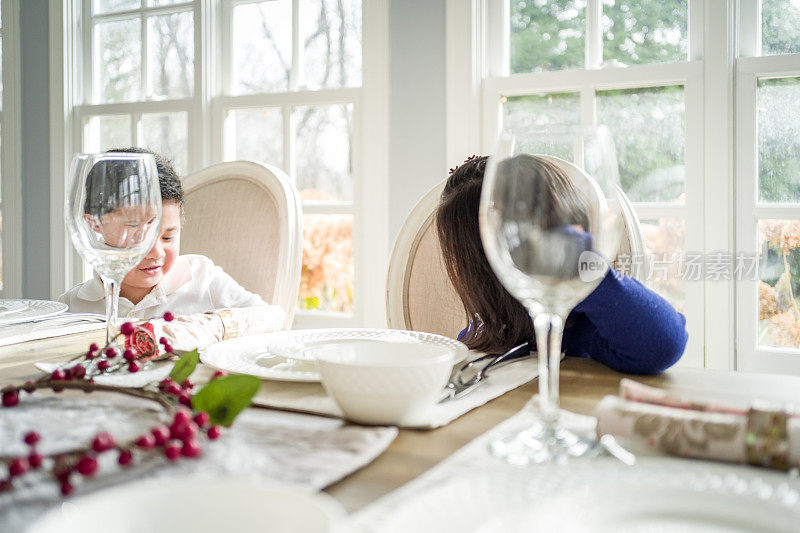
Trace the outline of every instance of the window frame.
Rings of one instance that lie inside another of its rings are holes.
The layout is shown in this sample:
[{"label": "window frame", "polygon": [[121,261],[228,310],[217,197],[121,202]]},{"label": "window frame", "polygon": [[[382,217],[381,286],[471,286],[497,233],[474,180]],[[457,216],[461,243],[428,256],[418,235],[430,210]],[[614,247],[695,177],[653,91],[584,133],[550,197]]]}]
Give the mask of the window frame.
[{"label": "window frame", "polygon": [[[355,88],[289,91],[269,94],[230,95],[229,87],[230,27],[234,5],[257,0],[193,0],[174,5],[134,9],[121,14],[176,12],[192,5],[195,24],[194,40],[195,46],[194,95],[186,98],[114,103],[91,103],[83,90],[91,81],[91,25],[88,21],[92,0],[73,0],[65,3],[64,9],[51,3],[51,106],[51,148],[51,214],[59,223],[51,222],[51,258],[67,257],[63,265],[57,260],[51,262],[51,292],[54,297],[82,279],[83,263],[69,242],[62,223],[66,171],[73,153],[81,150],[83,123],[93,115],[132,115],[132,130],[136,130],[134,118],[144,112],[187,111],[187,174],[225,159],[225,115],[230,108],[281,106],[286,111],[298,104],[353,103],[353,201],[351,205],[303,205],[304,214],[345,212],[354,215],[354,261],[355,265],[354,310],[352,314],[297,311],[293,327],[369,326],[378,327],[385,325],[383,294],[385,283],[386,254],[368,252],[388,249],[388,0],[364,0],[362,6],[362,85]],[[297,12],[300,0],[293,0],[293,11]],[[284,161],[291,160],[285,143]],[[298,22],[294,17],[295,40]],[[285,125],[284,138],[290,133]]]},{"label": "window frame", "polygon": [[0,35],[2,39],[2,70],[3,104],[0,113],[0,134],[2,135],[0,188],[2,187],[2,259],[2,286],[0,298],[18,298],[22,296],[22,217],[21,150],[19,144],[21,123],[20,118],[21,107],[20,96],[19,5],[16,0],[2,0],[2,17]]},{"label": "window frame", "polygon": [[[673,84],[685,85],[685,123],[686,202],[682,205],[663,203],[634,203],[640,218],[683,217],[687,228],[700,227],[703,231],[687,231],[683,251],[710,253],[714,250],[733,250],[733,192],[732,137],[719,136],[717,127],[732,131],[732,77],[734,44],[732,34],[735,0],[724,1],[689,0],[688,57],[686,62],[598,68],[602,57],[600,23],[601,0],[587,0],[586,64],[595,68],[533,73],[508,74],[508,4],[507,0],[447,0],[447,158],[451,166],[478,149],[487,154],[494,144],[501,119],[498,103],[501,96],[549,92],[578,91],[581,97],[581,121],[591,125],[597,116],[591,98],[596,90],[644,87]],[[689,343],[679,365],[733,370],[735,366],[733,281],[695,282],[686,280],[686,306]]]}]

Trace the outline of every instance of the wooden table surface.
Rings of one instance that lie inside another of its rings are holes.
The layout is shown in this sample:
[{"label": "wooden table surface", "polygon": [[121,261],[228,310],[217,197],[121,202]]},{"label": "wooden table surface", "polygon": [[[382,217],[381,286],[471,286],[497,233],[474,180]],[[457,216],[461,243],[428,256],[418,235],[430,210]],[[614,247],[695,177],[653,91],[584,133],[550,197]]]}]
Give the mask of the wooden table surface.
[{"label": "wooden table surface", "polygon": [[[397,438],[384,453],[367,466],[326,489],[351,512],[360,509],[418,476],[476,437],[519,411],[537,390],[537,382],[533,381],[504,395],[436,430],[401,430]],[[662,387],[745,395],[755,398],[782,400],[797,399],[800,394],[800,377],[675,368],[657,376],[637,376],[638,381]],[[103,340],[105,332],[101,331],[30,342],[0,348],[0,386],[9,382],[19,382],[38,373],[31,364],[36,361],[57,361],[84,351],[89,343]],[[603,396],[617,392],[620,379],[626,376],[613,371],[591,360],[568,358],[561,365],[561,405],[564,409],[583,414],[591,414],[596,404]]]}]

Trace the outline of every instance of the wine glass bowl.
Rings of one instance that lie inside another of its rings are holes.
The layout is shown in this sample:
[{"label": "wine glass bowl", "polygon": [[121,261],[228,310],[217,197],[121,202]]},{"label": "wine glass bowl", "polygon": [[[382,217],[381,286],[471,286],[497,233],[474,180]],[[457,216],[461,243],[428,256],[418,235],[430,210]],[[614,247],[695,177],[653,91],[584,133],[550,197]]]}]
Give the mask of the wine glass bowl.
[{"label": "wine glass bowl", "polygon": [[[564,322],[572,309],[595,289],[602,280],[618,249],[622,220],[617,194],[618,179],[616,156],[610,136],[604,127],[572,126],[529,130],[502,135],[497,149],[488,161],[482,190],[479,216],[481,237],[489,263],[502,284],[528,311],[533,322],[539,356],[539,401],[536,427],[494,443],[492,449],[495,454],[515,463],[562,460],[571,455],[582,455],[590,446],[560,426],[558,412],[558,367]],[[535,150],[555,152],[535,155],[526,150]]]},{"label": "wine glass bowl", "polygon": [[118,153],[110,152],[101,154],[77,154],[73,159],[70,171],[71,184],[65,203],[65,221],[73,244],[84,260],[91,265],[103,281],[106,291],[107,325],[107,342],[112,338],[116,320],[120,285],[125,275],[142,260],[152,247],[158,234],[161,217],[161,198],[156,163],[151,153]]}]

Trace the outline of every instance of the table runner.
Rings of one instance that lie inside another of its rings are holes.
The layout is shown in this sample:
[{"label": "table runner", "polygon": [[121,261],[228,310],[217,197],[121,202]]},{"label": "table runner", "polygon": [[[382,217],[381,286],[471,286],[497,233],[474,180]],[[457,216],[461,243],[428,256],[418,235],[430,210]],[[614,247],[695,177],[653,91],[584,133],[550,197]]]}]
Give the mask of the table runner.
[{"label": "table runner", "polygon": [[[387,448],[397,435],[397,429],[390,427],[359,427],[334,419],[251,408],[242,413],[222,438],[205,444],[202,457],[170,463],[160,456],[122,471],[116,465],[116,453],[101,454],[101,471],[87,483],[76,483],[76,496],[114,484],[136,479],[173,477],[200,473],[214,475],[254,475],[279,481],[291,482],[322,489],[369,463]],[[89,441],[98,430],[110,431],[118,439],[132,438],[157,424],[160,411],[149,402],[94,393],[90,398],[65,393],[59,398],[42,394],[23,400],[17,407],[0,411],[0,454],[17,454],[26,452],[23,435],[33,428],[42,434],[41,451],[62,449]],[[0,495],[0,531],[23,531],[32,520],[63,501],[58,492],[58,485],[52,481],[34,484],[18,482],[17,490]],[[34,472],[21,480],[32,479]]]}]

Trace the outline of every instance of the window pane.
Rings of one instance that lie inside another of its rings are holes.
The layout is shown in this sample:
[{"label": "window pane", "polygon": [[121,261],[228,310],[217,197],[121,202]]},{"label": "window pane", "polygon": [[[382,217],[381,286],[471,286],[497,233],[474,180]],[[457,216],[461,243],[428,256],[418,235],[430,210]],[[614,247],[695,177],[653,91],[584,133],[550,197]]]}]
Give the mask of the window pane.
[{"label": "window pane", "polygon": [[155,6],[159,6],[176,4],[185,3],[191,2],[193,0],[148,0],[147,3],[148,7]]},{"label": "window pane", "polygon": [[132,9],[136,9],[140,7],[140,0],[93,0],[93,13],[98,14]]},{"label": "window pane", "polygon": [[[695,275],[702,276],[702,270],[693,273],[691,271],[694,266],[688,265],[684,256],[685,228],[685,220],[676,218],[663,218],[655,220],[641,220],[646,245],[649,253],[650,268],[648,273],[650,286],[665,298],[678,310],[683,312],[685,303],[685,280]],[[702,269],[701,260],[697,261],[697,268]]]},{"label": "window pane", "polygon": [[300,0],[300,39],[304,43],[303,64],[303,85],[313,88],[361,86],[361,66],[362,62],[361,39],[361,0],[347,0],[335,2],[324,0]]},{"label": "window pane", "polygon": [[618,157],[621,186],[633,202],[683,202],[685,179],[684,147],[685,143],[685,117],[684,90],[682,86],[598,91],[597,106],[598,122],[607,126],[613,135]]},{"label": "window pane", "polygon": [[512,73],[544,71],[583,67],[585,62],[585,0],[522,1],[510,0],[510,69]]},{"label": "window pane", "polygon": [[230,118],[233,129],[233,136],[228,140],[234,144],[226,153],[234,154],[235,159],[245,159],[258,161],[284,168],[283,155],[283,120],[281,108],[269,107],[258,109],[240,109],[230,111]]},{"label": "window pane", "polygon": [[194,28],[192,11],[148,18],[148,96],[156,98],[177,98],[191,96],[193,91],[194,59]]},{"label": "window pane", "polygon": [[[503,129],[516,133],[522,133],[533,128],[551,125],[580,125],[580,97],[578,93],[550,93],[508,97],[502,97],[501,101],[503,105]],[[531,153],[546,153],[571,161],[573,157],[573,147],[571,142],[557,146],[553,145],[541,146],[526,145],[525,150]]]},{"label": "window pane", "polygon": [[109,102],[130,101],[139,99],[140,91],[141,65],[141,47],[140,18],[129,19],[105,23],[99,23],[95,25],[94,52],[95,77],[96,89],[95,100]]},{"label": "window pane", "polygon": [[182,174],[186,172],[187,166],[187,114],[183,112],[171,112],[169,113],[159,113],[143,114],[141,121],[140,145],[157,152],[172,160],[178,172]]},{"label": "window pane", "polygon": [[687,61],[688,44],[688,6],[686,0],[604,0],[602,5],[603,61],[621,62],[626,65],[660,62]]},{"label": "window pane", "polygon": [[88,152],[101,152],[109,150],[113,148],[124,148],[132,145],[131,132],[131,119],[129,115],[105,115],[90,118],[87,124],[86,135],[84,142],[84,149]]},{"label": "window pane", "polygon": [[233,53],[232,90],[235,93],[273,92],[287,90],[292,61],[292,7],[291,0],[275,0],[234,6],[233,17],[232,47]]},{"label": "window pane", "polygon": [[327,311],[351,313],[353,309],[354,264],[353,259],[353,215],[304,215],[304,226],[303,258],[298,309],[305,311]]},{"label": "window pane", "polygon": [[761,0],[762,32],[762,55],[768,55],[794,53],[800,53],[800,0]]},{"label": "window pane", "polygon": [[760,252],[759,271],[759,345],[799,348],[800,344],[800,316],[798,296],[800,292],[800,220],[760,220],[758,227]]},{"label": "window pane", "polygon": [[308,202],[353,201],[353,182],[351,158],[352,132],[352,105],[332,105],[330,106],[299,106],[295,108],[293,117],[296,135],[296,185]]},{"label": "window pane", "polygon": [[790,78],[758,79],[757,107],[759,188],[759,201],[764,202],[800,202],[800,119],[800,77]]}]

